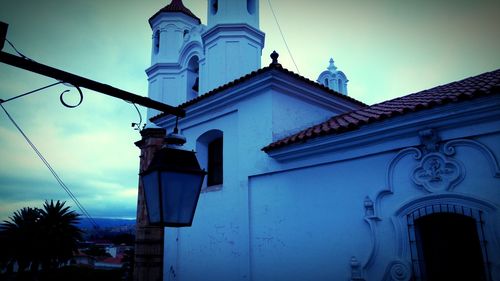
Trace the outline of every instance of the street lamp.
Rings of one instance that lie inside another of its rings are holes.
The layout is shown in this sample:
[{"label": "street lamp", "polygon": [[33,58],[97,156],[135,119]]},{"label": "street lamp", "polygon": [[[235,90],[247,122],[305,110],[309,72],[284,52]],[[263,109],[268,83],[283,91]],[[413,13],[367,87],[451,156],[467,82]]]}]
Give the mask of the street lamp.
[{"label": "street lamp", "polygon": [[[206,172],[201,170],[194,151],[183,150],[182,146],[186,139],[177,133],[177,123],[173,134],[168,135],[166,141],[167,145],[158,151],[154,156],[148,168],[140,174],[143,185],[144,201],[139,198],[138,208],[143,208],[142,202],[146,203],[146,209],[150,222],[144,222],[138,216],[137,229],[135,275],[140,280],[161,280],[163,265],[163,226],[178,227],[191,226]],[[78,106],[84,98],[80,87],[85,88],[132,103],[137,104],[179,117],[185,117],[185,110],[179,107],[175,107],[86,78],[36,62],[23,56],[16,56],[2,51],[6,37],[8,27],[6,23],[0,22],[0,62],[22,69],[56,79],[57,83],[4,100],[0,99],[0,104],[25,96],[56,85],[64,83],[76,87],[80,95],[80,100],[76,106],[70,106],[63,101],[63,95],[66,91],[61,94],[60,99],[63,105],[72,108]]]},{"label": "street lamp", "polygon": [[152,225],[175,227],[182,227],[191,226],[201,190],[201,188],[206,172],[201,169],[194,151],[185,150],[182,146],[185,142],[185,138],[177,133],[177,127],[173,133],[168,135],[166,139],[166,145],[157,152],[155,154],[148,168],[140,174],[142,180],[147,211],[149,222]]}]

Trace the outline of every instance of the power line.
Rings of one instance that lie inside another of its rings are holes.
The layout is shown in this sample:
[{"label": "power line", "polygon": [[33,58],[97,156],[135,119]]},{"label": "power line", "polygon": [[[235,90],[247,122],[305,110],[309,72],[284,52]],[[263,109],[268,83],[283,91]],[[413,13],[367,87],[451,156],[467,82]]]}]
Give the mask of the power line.
[{"label": "power line", "polygon": [[51,84],[31,91],[30,91],[14,97],[8,98],[10,99],[4,100],[0,99],[0,103],[2,103],[10,101],[18,98],[23,97],[30,94],[46,89],[62,83],[64,82],[58,82]]},{"label": "power line", "polygon": [[296,69],[298,74],[300,74],[300,72],[297,65],[289,48],[279,23],[276,15],[272,6],[271,1],[272,0],[267,0],[269,6],[274,18],[280,33],[285,45],[287,50]]},{"label": "power line", "polygon": [[19,51],[17,49],[14,45],[14,44],[9,41],[9,40],[5,38],[5,40],[13,49],[16,53],[24,59],[30,60],[31,61],[35,61],[30,58],[26,56]]},{"label": "power line", "polygon": [[98,224],[96,222],[81,203],[79,201],[66,184],[62,180],[50,164],[41,153],[34,144],[28,137],[8,112],[0,102],[0,106],[3,110],[9,119],[17,129],[22,135],[27,142],[41,160],[49,170],[59,184],[65,191],[77,206],[85,217],[91,222],[94,228],[98,228]]}]

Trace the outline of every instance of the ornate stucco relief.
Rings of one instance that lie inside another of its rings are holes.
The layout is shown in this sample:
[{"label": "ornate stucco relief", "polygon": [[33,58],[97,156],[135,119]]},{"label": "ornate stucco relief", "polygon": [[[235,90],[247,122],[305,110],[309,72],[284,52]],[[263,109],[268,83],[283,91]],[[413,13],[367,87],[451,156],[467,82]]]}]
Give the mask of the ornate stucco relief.
[{"label": "ornate stucco relief", "polygon": [[[455,193],[454,189],[463,181],[466,175],[466,167],[457,157],[457,147],[465,147],[472,148],[483,156],[493,177],[500,178],[500,170],[498,162],[495,156],[487,146],[475,140],[467,139],[459,139],[442,142],[440,138],[434,129],[428,129],[419,132],[421,145],[417,147],[410,147],[400,150],[388,164],[386,172],[386,186],[379,191],[373,202],[369,196],[365,197],[363,204],[365,211],[364,219],[370,228],[371,248],[367,258],[363,264],[363,272],[367,272],[374,264],[383,240],[379,236],[377,228],[378,222],[383,220],[381,210],[382,199],[389,195],[394,194],[394,181],[395,171],[402,159],[412,158],[415,164],[409,171],[410,182],[414,183],[416,188],[420,189],[426,193],[418,195],[413,198],[404,199],[406,205],[416,202],[427,202],[426,204],[434,204],[435,196],[447,202],[449,196],[460,198],[455,200],[450,199],[450,204],[457,204],[461,206],[467,206],[478,200],[473,195],[467,196]],[[395,217],[391,217],[396,231],[395,235],[399,246],[396,255],[400,260],[391,262],[388,266],[383,280],[409,280],[411,276],[411,269],[405,270],[408,266],[407,261],[407,250],[405,246],[406,237],[404,219],[405,215],[398,211]],[[428,202],[425,198],[430,198]]]}]

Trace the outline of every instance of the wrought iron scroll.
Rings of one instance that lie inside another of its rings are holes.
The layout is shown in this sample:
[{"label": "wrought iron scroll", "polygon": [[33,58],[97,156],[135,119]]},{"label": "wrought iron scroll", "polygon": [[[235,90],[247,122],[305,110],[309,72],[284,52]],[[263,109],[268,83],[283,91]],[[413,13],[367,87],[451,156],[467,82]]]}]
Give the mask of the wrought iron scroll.
[{"label": "wrought iron scroll", "polygon": [[66,83],[62,83],[66,86],[71,86],[77,89],[79,96],[79,100],[77,104],[75,105],[71,105],[65,102],[64,99],[64,94],[65,94],[71,91],[69,89],[65,90],[61,93],[59,98],[61,103],[66,107],[69,108],[75,108],[79,106],[83,101],[83,93],[79,86],[76,86],[72,84]]}]

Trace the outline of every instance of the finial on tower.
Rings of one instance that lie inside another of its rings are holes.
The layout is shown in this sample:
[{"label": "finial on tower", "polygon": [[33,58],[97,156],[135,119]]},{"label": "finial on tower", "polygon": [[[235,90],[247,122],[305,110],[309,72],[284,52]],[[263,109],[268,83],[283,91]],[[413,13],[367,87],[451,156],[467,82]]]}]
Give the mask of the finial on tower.
[{"label": "finial on tower", "polygon": [[279,54],[275,51],[274,50],[270,56],[272,60],[271,64],[270,65],[270,66],[281,67],[281,65],[282,64],[278,63],[278,60]]},{"label": "finial on tower", "polygon": [[331,72],[333,73],[334,72],[338,69],[337,68],[334,64],[334,62],[333,58],[330,58],[329,63],[329,65],[327,69]]},{"label": "finial on tower", "polygon": [[349,81],[344,73],[336,67],[333,58],[330,58],[329,65],[326,70],[321,73],[318,78],[317,82],[330,89],[345,95],[347,95],[347,82]]}]

